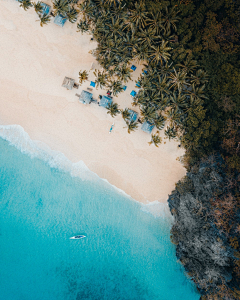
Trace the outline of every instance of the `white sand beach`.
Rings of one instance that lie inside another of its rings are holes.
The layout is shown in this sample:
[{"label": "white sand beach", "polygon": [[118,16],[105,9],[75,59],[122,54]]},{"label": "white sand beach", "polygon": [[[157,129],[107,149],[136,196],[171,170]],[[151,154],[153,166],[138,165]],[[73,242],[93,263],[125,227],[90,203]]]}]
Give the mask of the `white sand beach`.
[{"label": "white sand beach", "polygon": [[[88,168],[137,200],[146,203],[154,201],[166,202],[177,181],[185,174],[185,170],[177,159],[184,153],[183,149],[178,148],[178,143],[164,139],[159,148],[148,144],[151,136],[140,129],[128,135],[125,123],[120,115],[114,118],[107,114],[107,110],[95,104],[85,105],[79,102],[75,94],[80,94],[83,89],[89,87],[90,81],[85,82],[79,89],[67,90],[61,86],[65,75],[78,81],[78,71],[83,70],[89,71],[95,58],[88,52],[96,47],[96,43],[90,40],[91,36],[77,32],[76,24],[66,23],[62,29],[52,22],[40,28],[38,18],[33,8],[27,11],[20,8],[18,2],[13,0],[1,1],[0,20],[0,125],[16,124],[21,125],[33,140],[39,140],[45,143],[54,150],[60,151],[73,162],[84,161]],[[113,101],[118,103],[121,108],[129,107],[135,109],[131,105],[132,99],[130,95],[131,90],[135,88],[135,81],[142,71],[141,66],[134,62],[138,69],[133,74],[133,80],[127,84],[127,90],[117,97],[113,97]],[[95,99],[101,94],[106,94],[106,90],[93,89],[93,95]],[[110,125],[115,122],[113,133],[109,134]],[[95,78],[91,72],[90,80]]]}]

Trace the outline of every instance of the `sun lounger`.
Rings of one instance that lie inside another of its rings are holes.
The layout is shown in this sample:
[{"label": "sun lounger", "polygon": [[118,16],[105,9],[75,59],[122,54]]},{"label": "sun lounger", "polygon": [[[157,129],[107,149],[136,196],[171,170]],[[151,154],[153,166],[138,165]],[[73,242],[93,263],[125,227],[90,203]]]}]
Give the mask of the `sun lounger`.
[{"label": "sun lounger", "polygon": [[133,90],[132,91],[130,94],[132,97],[135,97],[137,93]]},{"label": "sun lounger", "polygon": [[135,71],[137,67],[134,65],[132,65],[131,68],[131,70]]},{"label": "sun lounger", "polygon": [[42,8],[42,17],[44,15],[48,15],[50,12],[50,8],[52,8],[48,5],[42,2],[41,4]]},{"label": "sun lounger", "polygon": [[90,84],[90,86],[95,87],[95,82],[91,81]]},{"label": "sun lounger", "polygon": [[67,20],[67,19],[60,14],[61,15],[57,15],[54,20],[54,23],[58,25],[59,26],[63,27],[65,23]]},{"label": "sun lounger", "polygon": [[129,110],[130,116],[129,117],[129,121],[134,121],[134,123],[137,119],[138,115],[138,113],[130,109]]},{"label": "sun lounger", "polygon": [[112,98],[108,97],[104,95],[103,95],[99,103],[99,105],[106,108],[108,105],[108,104],[112,103]]},{"label": "sun lounger", "polygon": [[154,127],[154,125],[148,121],[145,121],[141,127],[141,129],[145,132],[150,134],[152,131]]},{"label": "sun lounger", "polygon": [[79,98],[79,101],[84,104],[90,104],[92,101],[92,95],[93,97],[92,93],[87,92],[89,91],[82,90],[81,94]]},{"label": "sun lounger", "polygon": [[140,88],[141,86],[139,80],[136,84],[136,86]]},{"label": "sun lounger", "polygon": [[127,88],[127,86],[123,86],[123,87],[124,92]]}]

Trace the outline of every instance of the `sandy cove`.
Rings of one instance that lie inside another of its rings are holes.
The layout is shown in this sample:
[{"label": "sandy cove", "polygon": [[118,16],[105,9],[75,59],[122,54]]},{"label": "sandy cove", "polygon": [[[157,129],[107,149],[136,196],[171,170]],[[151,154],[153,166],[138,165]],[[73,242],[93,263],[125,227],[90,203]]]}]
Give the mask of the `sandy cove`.
[{"label": "sandy cove", "polygon": [[[96,47],[96,43],[90,41],[90,35],[82,35],[76,31],[76,24],[66,23],[63,28],[54,24],[52,19],[50,24],[40,28],[37,16],[33,8],[27,11],[23,10],[15,0],[1,1],[0,20],[0,121],[1,125],[14,124],[20,124],[33,140],[39,140],[44,142],[54,150],[60,151],[73,162],[82,160],[88,167],[92,171],[124,191],[138,201],[145,203],[155,201],[166,202],[168,196],[174,188],[176,182],[185,174],[185,170],[176,158],[184,154],[183,150],[177,147],[178,143],[164,139],[162,144],[158,147],[148,145],[151,136],[140,129],[128,135],[125,123],[120,115],[113,119],[104,108],[100,107],[96,104],[84,105],[79,102],[75,94],[89,86],[89,81],[77,89],[69,91],[61,86],[65,75],[78,80],[78,72],[85,69],[89,71],[94,60],[89,51]],[[141,72],[141,67],[136,63],[137,69],[133,74],[133,80],[127,84],[127,91],[112,99],[123,108],[127,107],[132,108],[131,104],[132,100],[129,94],[135,86],[135,81]],[[106,94],[106,91],[94,89],[93,94],[95,99],[100,94]],[[109,134],[110,125],[115,121],[115,126],[111,134]],[[91,72],[90,80],[95,78]]]}]

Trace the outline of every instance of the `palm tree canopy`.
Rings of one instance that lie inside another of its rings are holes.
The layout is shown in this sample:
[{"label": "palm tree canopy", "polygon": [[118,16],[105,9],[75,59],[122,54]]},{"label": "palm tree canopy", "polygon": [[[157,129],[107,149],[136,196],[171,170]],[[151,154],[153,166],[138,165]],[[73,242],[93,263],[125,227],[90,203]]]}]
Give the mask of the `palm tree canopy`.
[{"label": "palm tree canopy", "polygon": [[161,137],[157,134],[159,133],[158,130],[156,134],[152,134],[151,137],[151,142],[150,140],[149,145],[154,144],[157,148],[158,146],[162,141]]},{"label": "palm tree canopy", "polygon": [[169,125],[165,131],[164,130],[165,135],[170,139],[168,140],[173,139],[177,136],[177,131],[175,127],[169,127]]},{"label": "palm tree canopy", "polygon": [[41,14],[43,12],[43,8],[41,4],[42,3],[38,1],[38,2],[34,4],[34,8],[36,13],[39,14]]},{"label": "palm tree canopy", "polygon": [[108,103],[107,107],[106,107],[108,111],[107,113],[111,115],[113,117],[114,117],[121,112],[120,111],[118,108],[118,104],[113,102],[110,103]]},{"label": "palm tree canopy", "polygon": [[31,0],[19,0],[20,4],[20,8],[21,6],[25,11],[34,5],[32,4]]},{"label": "palm tree canopy", "polygon": [[128,132],[129,134],[133,131],[134,131],[138,128],[138,124],[137,121],[132,120],[129,122],[130,121],[125,122],[127,123]]},{"label": "palm tree canopy", "polygon": [[102,71],[102,72],[98,70],[96,70],[92,73],[96,76],[95,82],[97,87],[104,88],[102,87],[106,86],[107,82],[107,76],[106,72]]},{"label": "palm tree canopy", "polygon": [[69,10],[69,5],[68,0],[54,0],[53,4],[54,14],[55,16],[61,14],[65,16],[66,14]]},{"label": "palm tree canopy", "polygon": [[175,89],[174,90],[178,89],[179,91],[183,89],[183,87],[188,85],[187,80],[187,73],[183,70],[181,70],[177,72],[175,68],[173,68],[173,72],[169,75],[170,79],[171,88]]},{"label": "palm tree canopy", "polygon": [[172,27],[175,31],[177,30],[176,23],[178,22],[179,18],[177,15],[179,12],[180,11],[176,11],[174,7],[170,8],[169,10],[167,6],[165,7],[165,11],[163,19],[164,25],[166,29],[166,31],[170,31]]},{"label": "palm tree canopy", "polygon": [[128,108],[123,109],[125,110],[121,110],[121,113],[124,120],[129,120],[130,116],[130,113]]},{"label": "palm tree canopy", "polygon": [[135,8],[130,10],[130,14],[129,17],[130,21],[136,25],[136,27],[140,27],[144,28],[146,26],[147,14],[145,7],[145,3],[144,2],[140,0],[135,2]]},{"label": "palm tree canopy", "polygon": [[42,28],[44,24],[45,25],[49,23],[51,19],[50,15],[47,15],[46,13],[44,14],[40,17],[40,25]]},{"label": "palm tree canopy", "polygon": [[161,45],[157,46],[151,46],[150,59],[152,59],[153,62],[159,62],[163,63],[163,61],[167,62],[171,55],[169,52],[172,48],[171,47],[167,47],[167,41],[162,40]]},{"label": "palm tree canopy", "polygon": [[79,12],[74,8],[70,8],[70,6],[68,10],[65,14],[67,18],[71,23],[75,23],[77,20],[78,14]]}]

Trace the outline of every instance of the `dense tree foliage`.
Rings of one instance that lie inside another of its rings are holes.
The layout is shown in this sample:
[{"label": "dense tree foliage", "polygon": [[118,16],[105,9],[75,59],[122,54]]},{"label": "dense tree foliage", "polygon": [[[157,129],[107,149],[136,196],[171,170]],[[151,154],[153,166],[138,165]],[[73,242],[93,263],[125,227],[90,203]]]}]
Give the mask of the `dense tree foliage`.
[{"label": "dense tree foliage", "polygon": [[[139,105],[143,121],[150,121],[160,130],[164,129],[166,119],[169,127],[164,132],[170,139],[178,136],[186,146],[189,142],[191,132],[195,135],[191,141],[197,144],[201,138],[205,140],[207,124],[203,124],[201,129],[199,124],[203,122],[206,113],[203,105],[206,97],[204,92],[208,77],[205,71],[199,68],[192,56],[186,51],[173,60],[171,56],[176,55],[178,44],[176,35],[179,11],[176,7],[168,2],[152,1],[117,1],[109,2],[98,0],[86,0],[79,6],[83,16],[77,27],[83,32],[88,30],[99,44],[92,53],[103,67],[104,72],[98,74],[95,84],[103,86],[107,85],[116,94],[122,91],[121,81],[125,82],[131,78],[129,65],[134,58],[145,63],[145,69],[138,81],[141,87],[140,91],[133,100],[133,105]],[[116,77],[115,81],[109,83],[109,78]],[[189,131],[189,124],[192,124],[193,130]]]},{"label": "dense tree foliage", "polygon": [[[201,299],[239,299],[240,271],[238,247],[239,243],[239,200],[240,143],[239,110],[240,106],[239,29],[239,1],[224,0],[216,1],[185,0],[177,1],[116,1],[110,2],[87,0],[81,6],[83,18],[78,27],[88,29],[99,44],[93,54],[103,67],[106,78],[114,76],[117,68],[128,65],[134,59],[142,61],[146,67],[138,80],[141,88],[133,100],[133,105],[138,105],[143,119],[152,123],[160,130],[164,129],[164,133],[169,139],[178,138],[187,151],[182,160],[189,172],[187,177],[180,182],[168,201],[176,220],[172,230],[172,238],[177,247],[177,255],[203,295]],[[161,142],[157,134],[152,136],[151,143],[157,146]],[[173,207],[174,200],[178,205]],[[126,112],[122,115],[127,119]]]},{"label": "dense tree foliage", "polygon": [[[125,0],[53,0],[54,15],[61,14],[71,22],[77,22],[77,30],[82,33],[89,33],[97,42],[97,48],[91,52],[103,68],[94,71],[96,87],[107,87],[116,95],[123,91],[123,84],[132,79],[130,66],[133,60],[139,60],[144,66],[143,72],[138,79],[139,91],[133,99],[133,105],[139,106],[142,121],[150,121],[170,139],[177,139],[186,151],[181,160],[188,172],[186,177],[179,182],[169,199],[169,206],[175,219],[171,235],[173,243],[177,245],[177,255],[201,293],[203,300],[240,299],[240,254],[239,250],[240,236],[240,112],[240,0],[141,0],[137,1]],[[107,107],[108,111],[113,117],[120,113],[126,122],[129,133],[135,130],[139,124],[135,121],[131,121],[128,109],[120,111],[116,102]],[[160,145],[161,139],[158,132],[152,136],[149,144]],[[19,0],[21,6],[26,10],[32,6],[31,0]],[[80,81],[86,80],[87,74],[79,72]],[[41,6],[37,3],[35,7],[36,13],[41,14]],[[50,21],[42,17],[41,25]]]}]

